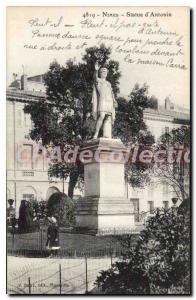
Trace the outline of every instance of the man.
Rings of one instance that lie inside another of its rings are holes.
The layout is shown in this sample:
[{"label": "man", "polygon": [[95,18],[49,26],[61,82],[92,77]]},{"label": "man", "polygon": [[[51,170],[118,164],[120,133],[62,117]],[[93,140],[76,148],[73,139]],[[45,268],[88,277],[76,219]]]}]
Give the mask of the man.
[{"label": "man", "polygon": [[[95,133],[93,137],[95,140],[98,136],[101,128],[103,125],[103,137],[108,138],[112,138],[112,124],[114,123],[115,115],[115,108],[117,105],[117,103],[114,97],[111,85],[106,79],[108,71],[105,67],[100,68],[98,63],[96,63],[95,66],[94,80],[93,97],[92,102],[93,100],[93,112],[97,121],[96,124],[96,128]],[[98,70],[100,73],[100,77],[98,77]]]}]

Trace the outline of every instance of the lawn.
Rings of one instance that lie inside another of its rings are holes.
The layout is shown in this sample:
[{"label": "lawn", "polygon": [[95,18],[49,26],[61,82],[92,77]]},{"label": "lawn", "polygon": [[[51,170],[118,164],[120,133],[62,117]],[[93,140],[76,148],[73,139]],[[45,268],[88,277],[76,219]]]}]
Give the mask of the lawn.
[{"label": "lawn", "polygon": [[[107,236],[109,235],[101,236],[97,236],[88,234],[84,234],[65,232],[60,232],[59,237],[60,245],[61,247],[60,254],[64,256],[82,256],[86,255],[91,256],[110,256],[111,254],[114,256],[122,254],[123,250],[120,239],[123,238],[117,235]],[[47,235],[46,230],[43,229],[37,232],[18,234],[13,235],[9,233],[7,235],[7,247],[8,253],[22,255],[26,256],[37,255],[46,255],[46,243]],[[136,242],[138,235],[132,235],[133,247]]]}]

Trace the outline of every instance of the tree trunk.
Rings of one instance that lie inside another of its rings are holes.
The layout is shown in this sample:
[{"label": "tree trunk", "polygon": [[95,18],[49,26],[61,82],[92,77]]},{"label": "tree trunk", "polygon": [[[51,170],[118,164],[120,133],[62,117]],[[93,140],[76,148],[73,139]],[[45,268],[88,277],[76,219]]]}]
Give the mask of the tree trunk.
[{"label": "tree trunk", "polygon": [[70,172],[70,177],[68,189],[68,196],[71,198],[73,198],[74,193],[74,189],[77,183],[79,174],[78,170],[74,170]]}]

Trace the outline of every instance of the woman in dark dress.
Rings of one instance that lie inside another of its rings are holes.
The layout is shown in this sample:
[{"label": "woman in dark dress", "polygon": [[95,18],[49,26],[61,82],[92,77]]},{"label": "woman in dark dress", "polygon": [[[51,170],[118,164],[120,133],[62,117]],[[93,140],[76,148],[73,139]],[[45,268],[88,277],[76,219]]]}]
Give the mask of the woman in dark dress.
[{"label": "woman in dark dress", "polygon": [[46,247],[51,253],[50,257],[54,256],[52,255],[57,255],[58,250],[60,249],[59,242],[59,232],[56,219],[53,217],[48,217],[48,221],[50,222],[47,232],[47,238]]}]

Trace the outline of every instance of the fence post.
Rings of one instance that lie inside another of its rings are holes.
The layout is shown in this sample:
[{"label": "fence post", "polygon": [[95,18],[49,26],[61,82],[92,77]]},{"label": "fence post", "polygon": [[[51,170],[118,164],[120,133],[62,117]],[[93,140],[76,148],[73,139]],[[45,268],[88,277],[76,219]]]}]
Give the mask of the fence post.
[{"label": "fence post", "polygon": [[42,228],[40,232],[41,246],[41,256],[43,252],[43,241]]},{"label": "fence post", "polygon": [[14,244],[15,234],[13,229],[12,234],[12,247],[14,250]]},{"label": "fence post", "polygon": [[87,295],[88,291],[88,266],[87,259],[87,255],[85,255],[85,278],[86,290],[85,292]]},{"label": "fence post", "polygon": [[31,293],[31,284],[30,277],[28,277],[28,291],[30,295]]},{"label": "fence post", "polygon": [[113,252],[113,257],[116,257],[116,249],[114,247]]},{"label": "fence post", "polygon": [[113,260],[112,250],[110,251],[111,255],[111,266],[112,268]]},{"label": "fence post", "polygon": [[15,236],[14,230],[13,229],[12,236],[12,252],[14,252]]},{"label": "fence post", "polygon": [[59,291],[60,295],[62,291],[62,283],[61,270],[61,264],[59,264]]}]

